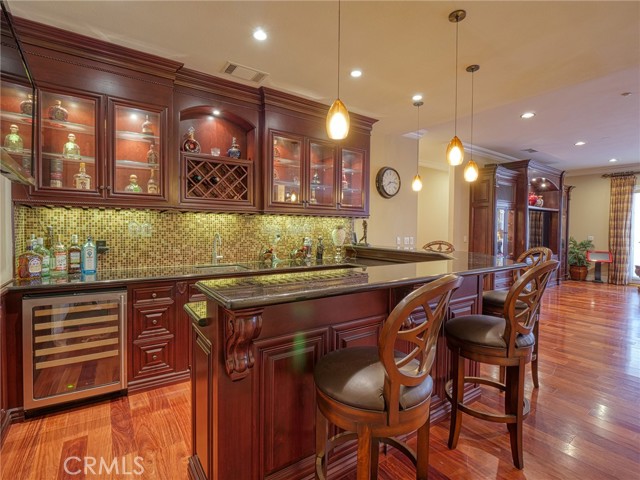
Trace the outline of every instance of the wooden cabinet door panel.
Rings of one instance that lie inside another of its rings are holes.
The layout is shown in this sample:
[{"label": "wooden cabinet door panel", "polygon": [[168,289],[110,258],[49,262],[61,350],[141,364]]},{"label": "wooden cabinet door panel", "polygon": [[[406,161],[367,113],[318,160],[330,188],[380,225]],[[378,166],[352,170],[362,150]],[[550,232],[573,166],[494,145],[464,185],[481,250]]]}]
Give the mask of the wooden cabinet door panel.
[{"label": "wooden cabinet door panel", "polygon": [[134,341],[132,348],[132,376],[129,380],[137,380],[156,376],[171,373],[175,371],[175,352],[173,338],[159,338],[152,341]]},{"label": "wooden cabinet door panel", "polygon": [[133,335],[136,340],[146,338],[150,336],[167,335],[173,335],[174,328],[173,323],[173,303],[144,308],[138,308],[134,307],[133,330]]},{"label": "wooden cabinet door panel", "polygon": [[207,478],[213,478],[211,470],[212,432],[213,385],[212,374],[213,369],[212,344],[201,334],[196,329],[192,329],[192,340],[193,346],[191,362],[193,370],[192,379],[192,454],[198,458]]},{"label": "wooden cabinet door panel", "polygon": [[381,328],[386,316],[373,316],[348,322],[343,324],[337,325],[332,328],[333,334],[333,341],[334,349],[338,349],[357,346],[376,346]]}]

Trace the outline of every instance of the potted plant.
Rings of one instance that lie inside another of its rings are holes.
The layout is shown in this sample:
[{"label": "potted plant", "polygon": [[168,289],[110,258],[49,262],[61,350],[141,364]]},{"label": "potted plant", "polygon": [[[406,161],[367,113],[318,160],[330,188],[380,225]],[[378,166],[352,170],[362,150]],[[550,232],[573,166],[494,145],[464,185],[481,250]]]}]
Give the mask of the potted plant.
[{"label": "potted plant", "polygon": [[578,280],[582,281],[586,279],[589,263],[587,260],[587,251],[594,248],[593,242],[590,240],[584,240],[580,242],[576,241],[574,237],[570,237],[568,251],[568,259],[570,278],[573,280]]}]

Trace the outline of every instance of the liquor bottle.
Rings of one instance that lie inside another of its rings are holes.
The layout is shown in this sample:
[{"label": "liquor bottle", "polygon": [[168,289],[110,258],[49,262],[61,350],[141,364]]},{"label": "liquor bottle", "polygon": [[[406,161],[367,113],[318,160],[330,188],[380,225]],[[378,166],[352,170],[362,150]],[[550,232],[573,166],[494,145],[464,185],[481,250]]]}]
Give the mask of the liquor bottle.
[{"label": "liquor bottle", "polygon": [[125,188],[125,192],[141,193],[143,192],[142,188],[138,185],[138,179],[137,175],[133,174],[129,176],[130,182]]},{"label": "liquor bottle", "polygon": [[86,166],[84,162],[80,162],[79,167],[79,172],[74,175],[74,185],[76,189],[85,190],[91,190],[91,176],[86,173]]},{"label": "liquor bottle", "polygon": [[237,143],[236,137],[232,137],[232,144],[230,148],[228,149],[227,154],[228,157],[239,159],[241,156],[241,152]]},{"label": "liquor bottle", "polygon": [[158,154],[156,150],[155,149],[155,144],[151,143],[147,152],[146,157],[148,164],[152,165],[156,165],[158,162]]},{"label": "liquor bottle", "polygon": [[80,149],[76,142],[76,138],[75,134],[71,133],[68,136],[68,142],[65,143],[63,147],[63,157],[73,159],[79,159],[81,155],[80,154]]},{"label": "liquor bottle", "polygon": [[44,241],[42,237],[38,237],[36,241],[36,245],[34,251],[42,256],[42,277],[50,277],[51,259],[51,255],[48,249],[44,245]]},{"label": "liquor bottle", "polygon": [[151,172],[149,180],[147,182],[147,193],[152,194],[158,194],[159,190],[157,182],[155,178],[154,179],[155,169],[151,169]]},{"label": "liquor bottle", "polygon": [[22,114],[26,115],[31,116],[33,112],[33,96],[32,94],[28,94],[28,98],[20,103],[20,110]]},{"label": "liquor bottle", "polygon": [[63,244],[61,235],[58,235],[58,238],[53,250],[54,262],[54,267],[51,272],[51,276],[56,277],[66,276],[68,269],[67,247]]},{"label": "liquor bottle", "polygon": [[52,158],[50,162],[50,187],[61,188],[63,187],[63,162],[61,158]]},{"label": "liquor bottle", "polygon": [[318,237],[318,244],[316,250],[316,262],[321,264],[323,260],[324,247],[323,242],[323,237],[319,236],[321,237]]},{"label": "liquor bottle", "polygon": [[19,130],[17,125],[11,124],[9,128],[10,129],[10,133],[6,135],[4,142],[4,147],[8,150],[18,152],[22,152],[23,148],[23,141],[21,137],[18,132]]},{"label": "liquor bottle", "polygon": [[77,274],[81,273],[81,248],[78,244],[78,238],[77,234],[71,234],[71,243],[68,249],[68,274]]},{"label": "liquor bottle", "polygon": [[52,254],[55,243],[53,230],[53,226],[50,225],[46,227],[46,235],[44,243],[45,248],[51,252]]},{"label": "liquor bottle", "polygon": [[40,278],[42,275],[42,256],[34,251],[32,241],[28,241],[27,244],[26,251],[19,256],[19,263],[17,271],[17,279],[27,279]]},{"label": "liquor bottle", "polygon": [[145,120],[142,124],[141,129],[142,133],[146,135],[153,135],[153,125],[151,121],[150,122],[149,117],[150,116],[146,115]]},{"label": "liquor bottle", "polygon": [[183,141],[182,146],[182,150],[193,153],[200,153],[201,149],[199,142],[195,138],[195,131],[194,127],[190,127],[186,136],[187,138]]},{"label": "liquor bottle", "polygon": [[61,100],[56,100],[54,104],[48,108],[48,115],[49,119],[53,120],[62,121],[67,121],[68,117],[68,112],[61,104]]},{"label": "liquor bottle", "polygon": [[81,270],[84,275],[88,275],[95,274],[97,269],[97,250],[96,245],[93,241],[91,236],[88,236],[87,241],[83,244],[81,252]]}]

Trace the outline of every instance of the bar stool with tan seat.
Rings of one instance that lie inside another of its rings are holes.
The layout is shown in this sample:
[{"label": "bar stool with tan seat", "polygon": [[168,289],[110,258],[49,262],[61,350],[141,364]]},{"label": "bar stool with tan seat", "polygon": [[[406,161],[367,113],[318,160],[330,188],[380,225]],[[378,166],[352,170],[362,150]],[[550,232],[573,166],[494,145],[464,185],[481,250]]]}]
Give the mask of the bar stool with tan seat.
[{"label": "bar stool with tan seat", "polygon": [[[394,446],[410,458],[416,467],[416,479],[427,480],[428,470],[430,405],[433,383],[430,373],[435,357],[438,334],[453,291],[462,284],[462,277],[447,275],[417,289],[405,297],[393,310],[385,321],[379,336],[378,346],[366,346],[350,347],[331,352],[320,359],[314,370],[317,406],[316,425],[316,479],[326,479],[326,455],[337,446],[351,440],[357,439],[357,480],[376,478],[380,442]],[[417,431],[417,454],[404,443],[392,437]],[[410,317],[413,311],[420,307],[425,310],[426,320],[416,326]],[[328,421],[345,431],[328,440]]]},{"label": "bar stool with tan seat", "polygon": [[453,253],[455,250],[454,245],[446,241],[441,240],[432,241],[425,244],[422,248],[427,251],[441,253]]},{"label": "bar stool with tan seat", "polygon": [[[548,247],[533,247],[522,253],[516,260],[517,263],[525,263],[527,266],[520,269],[512,270],[514,283],[520,275],[525,271],[542,263],[552,259],[553,252]],[[505,302],[509,290],[490,290],[483,292],[483,302],[482,313],[489,315],[502,316]],[[539,322],[536,320],[533,331],[535,343],[532,356],[531,367],[533,383],[535,388],[539,387],[538,373],[539,329]],[[504,383],[504,367],[500,368],[500,380]]]},{"label": "bar stool with tan seat", "polygon": [[[511,287],[506,298],[502,317],[486,315],[469,315],[452,318],[444,324],[447,345],[451,354],[452,380],[447,383],[445,393],[452,405],[450,431],[448,445],[450,449],[456,448],[460,433],[463,413],[485,420],[506,424],[509,432],[513,462],[518,469],[523,469],[523,421],[529,414],[529,402],[524,397],[524,375],[525,365],[530,362],[535,342],[533,331],[540,302],[551,274],[559,266],[557,261],[551,260],[531,268],[524,272]],[[464,383],[481,384],[497,388],[504,392],[504,414],[500,415],[476,409],[464,403]],[[506,367],[505,384],[491,378],[465,376],[465,359],[482,363]]]}]

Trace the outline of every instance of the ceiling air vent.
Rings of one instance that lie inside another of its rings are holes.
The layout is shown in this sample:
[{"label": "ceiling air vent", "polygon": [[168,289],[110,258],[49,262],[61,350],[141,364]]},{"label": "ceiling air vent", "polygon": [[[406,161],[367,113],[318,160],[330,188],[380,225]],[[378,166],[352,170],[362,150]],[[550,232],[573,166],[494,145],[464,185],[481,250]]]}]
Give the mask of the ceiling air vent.
[{"label": "ceiling air vent", "polygon": [[236,78],[257,83],[261,83],[269,74],[258,70],[235,63],[229,62],[227,61],[225,65],[222,70],[222,72]]},{"label": "ceiling air vent", "polygon": [[538,151],[532,148],[529,148],[525,149],[521,150],[521,151],[529,153],[538,153]]}]

